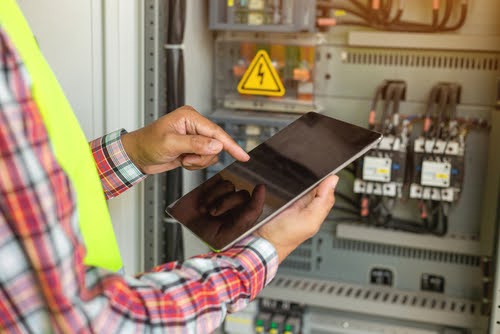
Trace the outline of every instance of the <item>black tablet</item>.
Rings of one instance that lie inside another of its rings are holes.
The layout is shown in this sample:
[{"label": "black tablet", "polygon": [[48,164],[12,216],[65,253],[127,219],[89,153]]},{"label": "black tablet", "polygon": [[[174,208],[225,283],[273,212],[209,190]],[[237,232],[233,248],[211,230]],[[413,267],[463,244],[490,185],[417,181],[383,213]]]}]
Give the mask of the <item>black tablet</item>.
[{"label": "black tablet", "polygon": [[302,116],[248,153],[251,159],[247,162],[236,161],[167,207],[166,212],[192,232],[213,250],[218,251],[226,249],[270,220],[317,185],[330,174],[334,174],[365,153],[383,137],[379,133],[314,112],[310,112]]}]

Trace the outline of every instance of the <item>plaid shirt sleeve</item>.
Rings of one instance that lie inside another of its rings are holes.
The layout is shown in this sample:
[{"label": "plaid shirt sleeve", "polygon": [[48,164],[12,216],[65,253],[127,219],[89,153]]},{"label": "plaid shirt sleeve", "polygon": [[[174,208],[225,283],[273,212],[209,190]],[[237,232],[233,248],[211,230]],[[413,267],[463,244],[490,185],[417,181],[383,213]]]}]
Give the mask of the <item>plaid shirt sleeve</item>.
[{"label": "plaid shirt sleeve", "polygon": [[274,276],[277,269],[277,255],[271,244],[261,238],[249,237],[228,251],[217,254],[207,254],[181,262],[167,263],[137,277],[122,276],[98,268],[83,266],[85,248],[79,227],[75,195],[70,181],[55,159],[43,121],[29,89],[29,78],[15,50],[0,27],[0,161],[0,333],[197,333],[212,332],[222,321],[226,313],[242,309]]},{"label": "plaid shirt sleeve", "polygon": [[146,177],[132,162],[129,158],[124,149],[121,141],[121,137],[126,131],[122,129],[111,133],[103,137],[91,141],[90,144],[106,198],[109,199],[117,196],[134,185],[140,182]]}]

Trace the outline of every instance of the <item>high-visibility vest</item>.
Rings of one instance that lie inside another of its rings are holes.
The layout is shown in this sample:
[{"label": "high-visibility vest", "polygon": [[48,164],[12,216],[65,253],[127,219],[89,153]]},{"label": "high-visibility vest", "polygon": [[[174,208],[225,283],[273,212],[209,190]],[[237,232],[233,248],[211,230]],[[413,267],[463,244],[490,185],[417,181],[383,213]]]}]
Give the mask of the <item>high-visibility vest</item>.
[{"label": "high-visibility vest", "polygon": [[54,75],[46,62],[24,17],[15,0],[0,0],[0,24],[9,36],[20,56],[29,74],[31,81],[31,91],[42,117],[50,139],[56,159],[70,180],[76,192],[76,200],[79,225],[87,251],[84,260],[84,264],[116,271],[121,268],[122,263],[119,251],[101,184],[90,147],[66,98]]}]

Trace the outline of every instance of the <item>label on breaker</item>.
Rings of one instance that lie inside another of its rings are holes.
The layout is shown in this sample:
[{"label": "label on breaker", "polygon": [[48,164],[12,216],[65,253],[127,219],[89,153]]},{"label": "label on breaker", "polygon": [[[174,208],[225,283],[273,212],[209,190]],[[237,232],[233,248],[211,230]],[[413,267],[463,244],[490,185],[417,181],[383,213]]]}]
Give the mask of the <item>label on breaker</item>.
[{"label": "label on breaker", "polygon": [[421,180],[421,184],[425,186],[442,187],[449,187],[450,183],[451,165],[450,163],[446,162],[427,161],[423,161],[422,165]]},{"label": "label on breaker", "polygon": [[389,182],[391,179],[391,170],[392,160],[389,158],[374,157],[370,156],[365,156],[363,164],[363,180],[369,181],[384,182]]},{"label": "label on breaker", "polygon": [[249,0],[248,3],[248,8],[252,10],[263,10],[265,6],[265,1],[263,0]]}]

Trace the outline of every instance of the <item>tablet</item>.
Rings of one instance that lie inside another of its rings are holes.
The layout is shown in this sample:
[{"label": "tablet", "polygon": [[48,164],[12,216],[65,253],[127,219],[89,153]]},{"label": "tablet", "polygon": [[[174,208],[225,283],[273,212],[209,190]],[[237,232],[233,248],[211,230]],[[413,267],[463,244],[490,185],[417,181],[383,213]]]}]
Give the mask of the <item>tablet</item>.
[{"label": "tablet", "polygon": [[167,207],[166,212],[192,232],[214,251],[224,250],[251,233],[287,208],[295,201],[312,189],[330,174],[334,174],[365,153],[383,137],[379,133],[314,112],[310,112],[302,116],[249,152],[250,158],[248,162],[236,161]]}]

